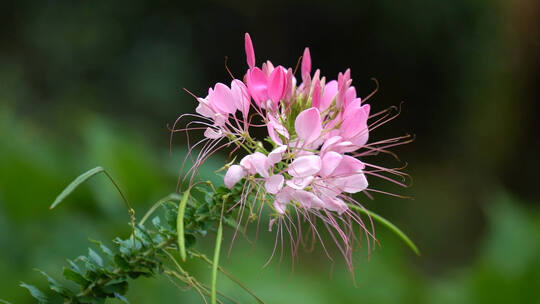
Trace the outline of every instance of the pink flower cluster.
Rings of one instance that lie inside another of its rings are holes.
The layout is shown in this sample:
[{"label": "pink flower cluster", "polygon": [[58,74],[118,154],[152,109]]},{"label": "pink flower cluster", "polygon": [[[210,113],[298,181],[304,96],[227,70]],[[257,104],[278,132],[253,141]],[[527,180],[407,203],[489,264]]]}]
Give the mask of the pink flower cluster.
[{"label": "pink flower cluster", "polygon": [[[370,106],[362,103],[351,83],[350,70],[339,74],[337,80],[326,81],[318,69],[311,75],[311,60],[309,49],[305,49],[301,66],[301,82],[298,86],[292,69],[274,65],[268,60],[260,68],[255,65],[255,54],[250,36],[246,33],[245,42],[248,68],[243,81],[236,79],[229,86],[218,82],[205,98],[198,98],[197,113],[211,120],[213,124],[206,126],[205,135],[208,139],[227,138],[245,148],[249,154],[241,159],[239,163],[229,166],[224,179],[225,184],[229,189],[242,180],[257,183],[269,194],[274,195],[273,209],[282,215],[290,204],[305,209],[334,211],[340,214],[348,210],[345,194],[356,193],[367,189],[368,182],[364,173],[365,164],[355,157],[355,152],[365,146],[369,136],[368,125]],[[267,129],[269,140],[274,149],[266,150],[263,145],[253,140],[249,134],[249,127],[253,125],[248,117],[251,109],[260,117]]]}]

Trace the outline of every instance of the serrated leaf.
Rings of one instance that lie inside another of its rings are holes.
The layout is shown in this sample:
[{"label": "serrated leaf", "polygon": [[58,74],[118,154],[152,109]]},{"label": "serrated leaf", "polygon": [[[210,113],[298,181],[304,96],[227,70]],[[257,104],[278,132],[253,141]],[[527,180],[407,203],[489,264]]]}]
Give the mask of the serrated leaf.
[{"label": "serrated leaf", "polygon": [[99,241],[90,239],[90,241],[100,247],[100,250],[108,256],[113,257],[114,253],[106,246],[103,243]]},{"label": "serrated leaf", "polygon": [[76,263],[68,259],[69,260],[67,260],[70,265],[71,269],[81,275],[83,275],[83,272],[82,271]]},{"label": "serrated leaf", "polygon": [[47,303],[48,301],[48,299],[43,292],[42,292],[37,288],[35,286],[29,285],[23,282],[22,282],[18,285],[20,286],[27,289],[30,292],[31,296],[35,298],[40,304],[43,303]]},{"label": "serrated leaf", "polygon": [[68,280],[70,280],[85,288],[87,287],[89,282],[84,276],[70,268],[64,268],[63,272],[63,276]]},{"label": "serrated leaf", "polygon": [[119,267],[124,270],[126,270],[130,269],[130,265],[129,264],[123,257],[118,254],[117,253],[114,257],[114,261],[118,267]]},{"label": "serrated leaf", "polygon": [[161,227],[160,226],[161,221],[159,216],[155,216],[152,220],[152,224],[157,228]]},{"label": "serrated leaf", "polygon": [[80,175],[63,190],[57,197],[53,203],[49,208],[49,209],[53,209],[54,208],[58,205],[77,188],[80,184],[84,182],[93,176],[104,171],[103,167],[98,166],[98,167],[93,168]]},{"label": "serrated leaf", "polygon": [[88,250],[89,254],[88,254],[91,260],[96,263],[99,267],[103,267],[103,260],[100,255],[90,248]]},{"label": "serrated leaf", "polygon": [[68,289],[61,284],[53,278],[43,271],[36,269],[39,272],[44,276],[46,277],[49,283],[49,288],[59,294],[68,296],[72,294],[71,290]]}]

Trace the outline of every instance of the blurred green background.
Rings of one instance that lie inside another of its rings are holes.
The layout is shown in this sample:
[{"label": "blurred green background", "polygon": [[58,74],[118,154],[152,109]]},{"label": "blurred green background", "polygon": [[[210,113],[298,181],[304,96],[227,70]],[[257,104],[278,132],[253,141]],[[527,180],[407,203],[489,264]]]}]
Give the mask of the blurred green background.
[{"label": "blurred green background", "polygon": [[[374,140],[410,133],[417,135],[414,143],[394,150],[409,164],[407,171],[414,177],[414,186],[401,190],[384,183],[375,183],[377,188],[414,197],[413,201],[376,195],[373,202],[362,196],[361,201],[400,226],[419,246],[423,256],[414,256],[395,236],[377,227],[381,246],[368,257],[364,247],[356,254],[355,284],[338,254],[332,264],[319,248],[312,253],[301,252],[293,270],[288,254],[262,269],[273,248],[273,234],[264,232],[256,247],[237,239],[229,257],[221,258],[225,267],[268,303],[540,303],[540,196],[538,173],[540,169],[539,107],[540,51],[540,5],[536,0],[378,1],[195,1],[170,3],[166,1],[2,1],[0,9],[0,298],[15,303],[34,303],[25,290],[16,286],[22,280],[45,289],[44,280],[32,269],[36,266],[59,278],[66,259],[85,253],[89,238],[104,240],[129,233],[127,212],[113,187],[102,178],[96,178],[76,191],[62,207],[49,212],[48,207],[62,188],[81,172],[98,165],[105,167],[119,183],[140,216],[157,199],[174,191],[186,142],[184,136],[176,136],[170,157],[168,127],[180,114],[194,111],[196,103],[182,88],[203,96],[213,83],[230,79],[224,67],[224,56],[229,56],[229,68],[238,78],[245,69],[243,32],[251,32],[258,61],[266,60],[293,67],[305,46],[310,46],[314,65],[330,78],[350,66],[354,83],[362,97],[374,89],[373,76],[381,83],[379,92],[370,102],[376,111],[405,101],[400,118],[373,133]],[[133,303],[200,303],[195,291],[181,292],[165,278],[137,280],[126,297]],[[218,289],[245,304],[253,300],[223,276]],[[214,173],[227,156],[218,154],[201,170],[204,177],[220,180]],[[208,283],[209,268],[195,263],[189,269]],[[211,249],[213,234],[198,245],[204,250]],[[227,250],[231,237],[230,230],[225,241]],[[381,164],[396,165],[381,157]]]}]

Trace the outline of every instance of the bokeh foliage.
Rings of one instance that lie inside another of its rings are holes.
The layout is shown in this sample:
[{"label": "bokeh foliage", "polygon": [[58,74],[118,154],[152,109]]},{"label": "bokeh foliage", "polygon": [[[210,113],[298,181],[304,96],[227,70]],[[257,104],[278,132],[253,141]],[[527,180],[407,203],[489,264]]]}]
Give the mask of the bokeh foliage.
[{"label": "bokeh foliage", "polygon": [[[538,6],[534,0],[500,1],[347,1],[330,3],[321,1],[209,1],[166,3],[139,0],[76,2],[5,1],[0,4],[0,249],[0,298],[15,303],[33,303],[26,290],[16,287],[21,280],[44,289],[42,276],[32,269],[38,267],[58,279],[66,258],[74,258],[86,252],[89,238],[107,241],[130,233],[129,219],[117,193],[106,180],[94,179],[73,193],[64,207],[49,212],[47,208],[62,188],[78,174],[99,164],[107,169],[119,183],[140,217],[150,204],[175,189],[186,142],[182,136],[175,136],[172,157],[169,153],[169,134],[166,127],[181,113],[192,112],[196,104],[181,88],[203,95],[211,83],[230,80],[223,66],[223,56],[228,55],[231,71],[238,77],[244,68],[242,33],[250,30],[258,57],[294,66],[304,46],[310,45],[314,64],[330,76],[349,67],[361,96],[373,90],[372,76],[382,83],[378,94],[370,101],[376,110],[405,101],[403,113],[396,121],[372,134],[375,139],[415,132],[417,141],[396,151],[407,162],[415,183],[411,189],[396,189],[380,182],[377,187],[415,197],[413,201],[376,196],[375,202],[362,198],[366,205],[393,221],[419,244],[423,256],[415,257],[394,236],[381,229],[376,230],[383,246],[368,257],[363,247],[359,249],[355,274],[357,287],[337,254],[332,265],[320,250],[301,254],[293,269],[287,252],[264,269],[260,269],[273,249],[274,235],[263,228],[255,246],[239,238],[227,258],[232,231],[225,231],[223,266],[269,303],[532,303],[540,301],[536,286],[540,280],[540,226],[537,179],[540,159],[538,104],[539,45]],[[198,302],[200,297],[193,290],[182,294],[166,278],[136,281],[127,296],[134,303]],[[220,177],[213,172],[225,162],[226,154],[214,156],[202,170],[202,176],[219,184]],[[248,304],[251,298],[221,276],[220,290]],[[196,262],[185,267],[209,283],[209,266]],[[203,242],[197,245],[203,250],[213,246]]]}]

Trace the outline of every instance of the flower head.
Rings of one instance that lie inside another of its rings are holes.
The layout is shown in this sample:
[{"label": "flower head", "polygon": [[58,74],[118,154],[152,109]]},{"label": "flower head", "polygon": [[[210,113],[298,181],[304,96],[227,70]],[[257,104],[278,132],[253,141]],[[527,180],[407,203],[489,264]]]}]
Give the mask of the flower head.
[{"label": "flower head", "polygon": [[[194,168],[198,167],[207,157],[217,150],[234,144],[236,155],[242,150],[246,153],[239,161],[228,166],[224,179],[225,186],[229,188],[241,186],[245,194],[239,202],[241,210],[250,203],[250,212],[255,209],[249,200],[260,202],[261,208],[265,206],[273,210],[271,223],[277,221],[284,224],[293,239],[295,234],[301,239],[300,227],[294,226],[293,215],[304,217],[311,225],[317,217],[322,220],[350,264],[352,260],[353,223],[358,223],[367,235],[374,238],[373,232],[349,206],[360,205],[351,195],[360,192],[381,191],[369,189],[368,175],[386,180],[404,186],[404,174],[397,169],[389,169],[364,162],[366,157],[381,153],[389,153],[386,148],[408,142],[408,136],[400,137],[368,144],[370,132],[394,118],[391,108],[375,114],[370,113],[370,105],[358,96],[352,82],[350,69],[338,74],[337,79],[328,81],[318,69],[311,75],[312,63],[309,48],[304,50],[301,66],[301,83],[297,83],[292,69],[267,61],[257,68],[251,36],[245,33],[245,49],[248,68],[242,80],[234,79],[230,86],[220,83],[209,89],[206,98],[199,97],[196,111],[204,121],[196,122],[204,127],[204,147],[195,162]],[[252,137],[249,132],[250,127],[263,128],[267,132],[266,145]]]}]

